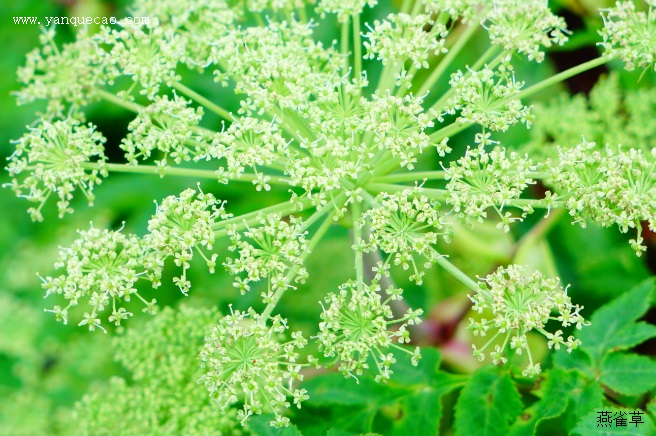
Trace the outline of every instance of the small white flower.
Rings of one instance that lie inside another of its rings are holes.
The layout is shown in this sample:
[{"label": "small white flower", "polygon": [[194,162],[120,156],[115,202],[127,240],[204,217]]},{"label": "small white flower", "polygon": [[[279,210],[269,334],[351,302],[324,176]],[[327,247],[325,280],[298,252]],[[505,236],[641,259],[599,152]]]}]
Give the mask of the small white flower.
[{"label": "small white flower", "polygon": [[625,64],[625,68],[629,71],[633,71],[636,67],[641,69],[656,68],[656,34],[654,30],[656,23],[656,0],[645,0],[648,11],[640,11],[636,9],[636,5],[631,1],[617,1],[614,8],[604,9],[600,12],[604,22],[604,27],[600,32],[604,42],[598,44],[606,50],[606,54],[620,58]]},{"label": "small white flower", "polygon": [[286,399],[293,396],[294,402],[299,408],[301,402],[308,398],[305,389],[298,389],[293,386],[304,378],[299,374],[300,366],[297,362],[299,355],[296,350],[302,348],[308,343],[299,332],[292,334],[292,340],[285,343],[280,342],[281,336],[287,329],[286,320],[278,316],[271,318],[270,325],[266,325],[266,320],[250,308],[247,312],[237,311],[221,319],[205,338],[205,344],[199,356],[206,373],[199,380],[209,391],[210,395],[223,410],[237,401],[243,402],[243,407],[237,413],[243,425],[252,415],[270,412],[275,413],[275,420],[270,424],[277,427],[287,426],[290,419],[282,415],[291,405]]},{"label": "small white flower", "polygon": [[[469,297],[473,304],[473,309],[479,313],[490,312],[494,317],[489,320],[483,319],[478,322],[471,320],[468,329],[477,332],[489,330],[498,330],[482,348],[473,347],[474,356],[482,362],[485,358],[484,351],[497,340],[502,340],[502,344],[495,345],[495,351],[490,353],[494,364],[506,363],[507,359],[503,354],[507,346],[517,354],[521,354],[525,349],[529,358],[529,365],[523,372],[523,376],[532,377],[540,373],[540,365],[533,362],[526,336],[529,331],[537,331],[549,340],[548,345],[557,349],[564,344],[569,352],[580,345],[580,341],[569,338],[567,342],[562,341],[562,331],[558,330],[555,334],[547,332],[544,327],[551,320],[559,321],[565,327],[574,323],[578,327],[590,324],[578,313],[582,307],[572,304],[567,292],[560,284],[558,279],[545,278],[541,273],[535,272],[529,276],[525,274],[523,267],[512,265],[505,268],[501,267],[481,281],[477,290]],[[559,315],[554,317],[551,312],[555,312]]]},{"label": "small white flower", "polygon": [[89,230],[79,231],[80,237],[68,248],[61,248],[58,261],[54,267],[65,269],[65,274],[58,277],[45,277],[42,287],[46,290],[46,297],[55,294],[61,295],[68,301],[68,305],[63,309],[59,306],[47,311],[54,313],[61,322],[68,323],[68,310],[86,300],[91,312],[85,312],[81,325],[87,325],[90,331],[97,327],[103,329],[98,315],[107,309],[111,309],[110,321],[119,326],[122,320],[133,314],[118,306],[122,301],[129,302],[134,295],[146,305],[145,311],[155,312],[155,299],[148,303],[139,293],[136,286],[139,279],[152,282],[154,287],[158,285],[162,267],[151,259],[152,254],[147,251],[139,239],[133,235],[126,235],[118,231],[100,230],[91,226]]},{"label": "small white flower", "polygon": [[[12,188],[17,195],[39,204],[37,207],[28,209],[32,219],[36,221],[42,221],[41,209],[53,192],[58,198],[58,207],[60,219],[67,213],[71,213],[70,202],[73,198],[73,194],[78,188],[92,205],[94,199],[93,190],[95,185],[101,183],[101,175],[106,177],[104,146],[105,139],[101,133],[96,131],[93,125],[86,126],[76,119],[69,118],[52,122],[43,120],[20,139],[15,141],[16,149],[9,158],[7,169],[13,181],[5,185]],[[92,164],[87,170],[85,164]]]},{"label": "small white flower", "polygon": [[[379,294],[381,288],[376,284],[359,286],[352,281],[340,286],[338,294],[329,294],[325,299],[326,304],[321,315],[322,321],[319,325],[320,333],[316,336],[326,357],[333,357],[340,363],[339,370],[346,376],[354,376],[361,375],[365,369],[369,368],[368,359],[372,358],[378,372],[377,381],[387,381],[392,373],[391,366],[393,361],[387,352],[391,347],[413,355],[413,364],[417,364],[418,350],[413,353],[395,344],[395,340],[400,343],[406,343],[406,325],[419,324],[422,310],[410,311],[401,318],[395,320],[388,303],[392,298],[401,298],[395,290],[387,290],[388,296],[384,301]],[[398,331],[389,331],[388,327],[399,324]]]},{"label": "small white flower", "polygon": [[207,255],[204,250],[212,250],[215,239],[215,233],[212,227],[218,220],[230,218],[224,209],[224,203],[219,202],[212,194],[199,193],[192,189],[187,189],[178,196],[170,196],[164,199],[157,207],[156,213],[148,223],[149,234],[144,238],[144,244],[153,251],[158,259],[164,259],[173,255],[175,264],[182,267],[183,271],[180,277],[175,277],[174,281],[185,295],[190,290],[190,284],[186,277],[186,273],[194,256],[194,252],[198,253],[206,262],[211,273],[215,271],[217,254]]},{"label": "small white flower", "polygon": [[507,50],[511,50],[527,55],[529,60],[540,62],[544,61],[544,52],[541,47],[548,48],[555,44],[561,46],[568,40],[568,32],[565,21],[562,17],[553,14],[549,8],[547,0],[495,0],[492,7],[485,20],[485,26],[488,30],[492,44],[502,46]]},{"label": "small white flower", "polygon": [[157,165],[163,167],[168,166],[168,158],[179,164],[183,161],[189,161],[192,157],[205,152],[207,145],[203,143],[199,134],[194,130],[203,117],[203,110],[199,108],[193,109],[188,106],[190,102],[174,94],[173,100],[166,96],[156,96],[152,104],[141,110],[137,116],[127,127],[130,132],[121,144],[121,148],[126,151],[126,157],[129,163],[137,165],[139,159],[146,160],[156,151],[164,153],[161,159],[156,161]]}]

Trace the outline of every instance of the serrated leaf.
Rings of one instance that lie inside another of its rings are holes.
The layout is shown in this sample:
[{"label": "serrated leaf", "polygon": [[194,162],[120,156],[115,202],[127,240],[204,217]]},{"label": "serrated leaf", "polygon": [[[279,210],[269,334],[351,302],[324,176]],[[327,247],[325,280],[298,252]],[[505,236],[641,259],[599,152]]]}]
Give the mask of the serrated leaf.
[{"label": "serrated leaf", "polygon": [[607,345],[610,351],[617,351],[629,349],[650,339],[656,337],[656,326],[645,322],[639,322],[629,325],[617,333],[618,334],[609,340]]},{"label": "serrated leaf", "polygon": [[428,388],[400,400],[401,412],[401,417],[393,421],[392,428],[389,434],[403,436],[422,436],[428,434],[438,434],[441,416],[442,412],[441,401],[442,394],[432,389]]},{"label": "serrated leaf", "polygon": [[454,426],[456,435],[462,436],[477,435],[483,436],[500,435],[507,436],[510,425],[519,415],[523,407],[520,396],[514,384],[507,373],[500,373],[496,367],[485,367],[473,374],[471,378],[461,393],[456,404]]},{"label": "serrated leaf", "polygon": [[343,375],[335,373],[320,376],[303,384],[310,398],[306,404],[311,407],[325,408],[329,407],[327,425],[356,432],[370,432],[377,413],[383,413],[391,423],[391,433],[406,436],[438,433],[442,413],[440,400],[443,395],[464,386],[467,376],[449,374],[438,370],[441,360],[439,350],[432,348],[422,349],[422,358],[417,367],[411,365],[409,356],[399,350],[392,378],[387,384],[376,383],[370,375],[359,376],[359,384],[352,378],[346,379]]},{"label": "serrated leaf", "polygon": [[561,416],[567,410],[568,414],[565,418],[568,426],[573,425],[576,417],[601,404],[603,395],[601,389],[598,385],[592,386],[579,371],[570,371],[554,368],[545,374],[545,379],[540,387],[535,393],[540,399],[524,411],[521,416],[512,426],[509,434],[516,436],[521,435],[533,435],[541,422]]},{"label": "serrated leaf", "polygon": [[591,411],[602,406],[604,398],[604,391],[597,381],[588,382],[587,386],[582,376],[579,380],[581,384],[575,389],[571,391],[569,401],[565,413],[565,426],[569,431],[575,426],[580,419]]},{"label": "serrated leaf", "polygon": [[383,403],[390,400],[411,392],[411,390],[402,386],[394,387],[379,383],[368,377],[359,377],[358,383],[352,378],[346,378],[340,373],[332,373],[326,375],[320,376],[306,382],[303,386],[308,392],[312,405],[317,406],[344,405],[342,406],[363,406]]},{"label": "serrated leaf", "polygon": [[400,417],[393,421],[391,434],[407,436],[413,435],[438,434],[442,412],[441,398],[445,395],[464,386],[468,378],[467,376],[450,374],[439,370],[428,382],[428,384],[420,386],[413,394],[400,398],[399,404],[400,408]]},{"label": "serrated leaf", "polygon": [[656,386],[656,362],[647,357],[635,354],[617,353],[612,353],[603,360],[601,367],[601,373],[600,382],[619,393],[632,396],[639,395],[651,389]]},{"label": "serrated leaf", "polygon": [[653,399],[646,404],[646,409],[652,416],[652,420],[655,416],[656,418],[656,399],[651,398]]},{"label": "serrated leaf", "polygon": [[591,325],[584,328],[580,333],[579,337],[582,342],[582,349],[590,356],[593,366],[597,366],[605,354],[614,349],[630,347],[637,345],[636,340],[644,337],[648,339],[647,329],[630,327],[632,323],[646,313],[649,307],[651,293],[654,286],[654,280],[650,279],[643,282],[614,300],[597,310],[591,318]]},{"label": "serrated leaf", "polygon": [[287,427],[277,428],[271,426],[270,422],[275,419],[274,414],[269,414],[265,415],[257,415],[251,418],[248,422],[248,426],[254,436],[303,436],[296,426],[291,424]]},{"label": "serrated leaf", "polygon": [[[650,419],[644,413],[641,417],[642,423],[632,424],[630,412],[635,412],[632,410],[624,410],[613,408],[598,408],[584,416],[572,431],[572,435],[589,436],[638,436],[643,435],[645,436],[654,434],[654,427]],[[610,412],[611,417],[621,411],[627,414],[626,419],[627,419],[626,426],[617,426],[617,421],[613,420],[611,424],[605,423],[599,423],[602,416],[599,412]],[[605,427],[602,425],[610,425]]]},{"label": "serrated leaf", "polygon": [[413,366],[410,359],[405,356],[399,356],[399,353],[395,353],[397,360],[393,368],[394,373],[388,384],[395,385],[403,385],[410,386],[419,384],[426,385],[432,384],[439,369],[441,358],[440,352],[435,348],[427,347],[421,349],[421,356],[418,366]]},{"label": "serrated leaf", "polygon": [[561,349],[553,353],[554,365],[565,370],[570,370],[575,369],[580,371],[592,379],[596,378],[591,364],[590,357],[580,349],[573,349],[569,354],[565,349]]}]

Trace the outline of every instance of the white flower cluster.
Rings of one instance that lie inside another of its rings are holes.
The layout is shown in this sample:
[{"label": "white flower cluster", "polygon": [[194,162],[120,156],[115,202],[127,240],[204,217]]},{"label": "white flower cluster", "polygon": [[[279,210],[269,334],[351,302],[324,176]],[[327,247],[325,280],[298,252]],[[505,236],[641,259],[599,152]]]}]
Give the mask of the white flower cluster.
[{"label": "white flower cluster", "polygon": [[362,12],[365,6],[374,7],[378,2],[378,0],[319,0],[317,6],[317,10],[322,13],[336,13],[340,23],[348,22],[349,18],[355,15],[359,16]]},{"label": "white flower cluster", "polygon": [[[524,376],[533,377],[540,373],[540,364],[533,362],[526,335],[534,330],[547,337],[549,348],[559,349],[562,344],[569,352],[580,345],[580,341],[571,336],[565,341],[561,329],[552,334],[544,329],[549,320],[560,322],[564,328],[574,324],[578,330],[588,324],[578,312],[583,308],[573,304],[557,278],[545,278],[539,271],[527,276],[523,267],[512,265],[505,268],[501,267],[481,281],[473,295],[469,295],[474,310],[481,314],[493,316],[490,320],[483,318],[479,321],[470,318],[469,328],[475,335],[486,336],[490,329],[496,331],[490,340],[480,349],[473,345],[474,355],[482,362],[485,358],[484,351],[494,343],[498,338],[503,340],[501,345],[496,344],[494,351],[489,353],[494,364],[507,362],[505,355],[507,346],[517,354],[521,354],[526,351],[529,358],[529,365],[523,372]],[[557,312],[557,316],[553,316],[551,312]]]},{"label": "white flower cluster", "polygon": [[251,309],[246,312],[235,311],[219,321],[206,337],[204,346],[199,357],[206,372],[199,381],[208,389],[211,397],[215,398],[218,405],[224,410],[237,401],[243,402],[243,408],[238,411],[237,417],[244,423],[251,415],[271,412],[275,414],[275,420],[270,423],[276,427],[288,425],[289,419],[281,414],[292,405],[287,400],[286,395],[293,397],[293,403],[300,408],[302,402],[308,398],[305,389],[298,389],[293,386],[304,378],[300,373],[301,366],[298,362],[299,356],[297,349],[303,348],[307,343],[300,332],[293,333],[291,341],[282,344],[278,341],[287,329],[286,320],[278,316],[270,318],[271,325],[266,325],[267,320]]},{"label": "white flower cluster", "polygon": [[[217,172],[218,182],[227,183],[231,179],[238,179],[248,167],[258,174],[257,167],[283,166],[291,160],[288,141],[282,136],[279,125],[274,122],[267,122],[253,117],[242,117],[230,125],[228,129],[216,134],[206,154],[200,158],[225,160],[225,164]],[[271,177],[263,175],[253,182],[258,190],[269,190],[271,186],[267,183]]]},{"label": "white flower cluster", "polygon": [[261,218],[259,227],[250,228],[242,234],[233,229],[228,230],[233,244],[229,247],[229,251],[237,251],[238,255],[236,259],[227,258],[225,265],[228,271],[235,276],[246,272],[246,278],[237,278],[235,285],[243,294],[250,289],[250,283],[259,281],[264,278],[268,279],[267,290],[262,292],[262,296],[265,303],[273,301],[274,294],[282,288],[289,287],[289,281],[286,276],[292,268],[296,274],[295,283],[303,283],[309,274],[303,266],[304,255],[308,248],[301,220],[293,217],[289,217],[289,222],[283,221],[281,215],[273,214]]},{"label": "white flower cluster", "polygon": [[453,205],[453,211],[461,218],[467,222],[473,219],[482,222],[487,216],[487,209],[493,208],[501,219],[499,227],[508,232],[510,223],[521,218],[513,217],[510,212],[503,213],[504,206],[511,204],[513,199],[517,199],[528,185],[535,183],[531,178],[531,174],[536,168],[532,162],[527,156],[523,157],[516,152],[508,152],[505,148],[497,146],[490,153],[481,148],[468,149],[466,154],[456,162],[452,162],[446,171],[448,183],[446,188],[449,192],[446,202]]},{"label": "white flower cluster", "polygon": [[371,234],[369,250],[381,250],[389,255],[387,263],[391,262],[395,265],[400,265],[406,270],[413,266],[413,275],[409,278],[420,285],[424,274],[418,267],[415,259],[415,255],[419,256],[424,259],[423,268],[430,268],[439,255],[432,247],[442,237],[448,241],[453,230],[443,221],[443,217],[438,211],[439,203],[421,195],[421,189],[416,192],[409,189],[395,194],[381,193],[376,199],[378,206],[367,211],[364,216]]},{"label": "white flower cluster", "polygon": [[440,13],[447,13],[454,20],[461,18],[465,23],[473,19],[484,15],[491,5],[487,0],[421,0],[425,5],[426,9],[431,12]]},{"label": "white flower cluster", "polygon": [[[387,381],[392,373],[391,366],[396,360],[392,353],[388,353],[390,347],[412,354],[412,363],[416,366],[420,355],[418,346],[413,353],[394,343],[404,344],[410,341],[407,325],[414,325],[421,322],[422,309],[411,311],[401,318],[395,319],[388,302],[401,299],[401,290],[389,288],[385,292],[389,296],[383,301],[381,291],[379,284],[367,285],[350,281],[341,286],[338,294],[330,294],[324,299],[327,307],[323,307],[317,338],[326,357],[335,357],[340,363],[339,370],[346,376],[354,376],[361,375],[365,369],[369,368],[369,359],[371,359],[379,373],[376,377],[376,381]],[[398,324],[398,328],[393,331],[387,329]]]},{"label": "white flower cluster", "polygon": [[235,90],[236,94],[246,94],[247,98],[241,101],[241,112],[247,114],[269,112],[281,119],[294,118],[292,114],[286,114],[285,110],[301,112],[305,112],[313,96],[332,89],[339,76],[340,64],[331,60],[336,56],[332,49],[327,49],[312,39],[312,25],[293,21],[271,22],[266,27],[251,27],[230,31],[213,45],[212,62],[221,68],[215,72],[217,81],[224,82],[229,78],[236,81]]},{"label": "white flower cluster", "polygon": [[636,5],[631,1],[617,1],[614,8],[604,9],[601,14],[604,22],[604,27],[600,32],[604,42],[599,43],[605,50],[607,54],[613,57],[617,57],[623,61],[627,70],[632,71],[637,67],[643,69],[656,68],[656,34],[653,29],[656,25],[656,0],[644,0],[648,11],[637,10]]},{"label": "white flower cluster", "polygon": [[344,81],[341,86],[325,92],[317,96],[318,101],[309,107],[307,122],[312,133],[300,139],[300,152],[294,153],[286,170],[294,186],[302,187],[315,204],[324,204],[342,188],[342,181],[355,179],[360,171],[372,171],[368,157],[374,153],[371,143],[362,139],[370,137],[370,126],[365,118],[367,114],[366,109],[368,102],[360,95],[362,87],[367,85],[367,81],[355,83]]},{"label": "white flower cluster", "polygon": [[[447,51],[444,46],[448,32],[444,24],[436,23],[431,15],[419,15],[413,16],[406,14],[401,13],[397,14],[391,14],[383,21],[376,20],[368,33],[362,36],[369,40],[364,42],[366,52],[365,59],[376,59],[381,60],[383,65],[392,64],[403,64],[407,60],[411,61],[413,67],[417,69],[429,67],[428,59],[430,55],[436,55]],[[430,31],[424,31],[424,28],[430,28]]]},{"label": "white flower cluster", "polygon": [[[100,176],[106,176],[104,149],[105,137],[90,124],[86,126],[76,119],[68,118],[52,122],[44,120],[14,143],[17,147],[9,159],[7,169],[13,181],[4,186],[10,186],[18,196],[22,196],[31,202],[39,203],[37,207],[28,210],[33,220],[40,222],[43,218],[40,211],[53,192],[58,198],[57,205],[60,217],[67,213],[72,213],[70,206],[74,191],[80,189],[91,205],[94,199],[93,187],[101,182]],[[85,167],[88,163],[93,166]]]},{"label": "white flower cluster", "polygon": [[62,295],[68,302],[67,307],[56,306],[51,310],[46,310],[55,314],[58,320],[67,323],[69,309],[79,304],[81,300],[87,300],[90,310],[84,313],[80,326],[85,325],[92,331],[96,328],[104,329],[98,315],[111,307],[110,321],[117,325],[133,314],[122,307],[116,306],[123,301],[128,303],[134,295],[146,305],[144,311],[155,312],[155,300],[148,302],[140,295],[136,287],[138,279],[144,279],[152,282],[154,287],[158,285],[161,274],[161,266],[151,258],[151,254],[136,236],[123,234],[119,231],[100,230],[91,226],[89,230],[79,231],[80,237],[68,248],[61,248],[55,268],[64,268],[66,273],[58,277],[46,277],[43,281],[43,287],[46,291],[46,297],[53,294]]},{"label": "white flower cluster", "polygon": [[[172,387],[177,384],[196,385],[195,377],[199,371],[199,365],[195,358],[202,348],[206,334],[217,324],[222,315],[214,308],[195,308],[181,305],[174,309],[168,306],[162,309],[157,316],[140,323],[133,328],[122,331],[112,340],[115,351],[115,360],[119,362],[130,372],[132,380],[139,382],[147,381],[152,385],[167,385]],[[161,372],[162,365],[168,369]]]},{"label": "white flower cluster", "polygon": [[157,211],[148,224],[149,233],[144,237],[144,244],[153,251],[159,262],[173,255],[175,264],[183,269],[181,276],[173,279],[174,283],[178,286],[183,294],[188,294],[191,284],[187,279],[186,274],[195,251],[204,259],[211,273],[215,270],[217,254],[207,255],[203,250],[212,250],[215,239],[214,224],[219,220],[226,219],[230,216],[224,211],[224,203],[219,202],[212,194],[198,193],[192,189],[187,189],[178,196],[169,196],[157,205]]},{"label": "white flower cluster", "polygon": [[505,131],[511,126],[520,121],[530,127],[530,108],[523,105],[517,96],[524,83],[515,81],[510,65],[504,63],[495,70],[486,66],[479,71],[468,70],[466,73],[459,70],[451,76],[450,84],[454,94],[446,104],[446,113],[453,115],[459,112],[458,123],[475,123],[494,131]]},{"label": "white flower cluster", "polygon": [[97,384],[75,405],[72,427],[77,434],[84,435],[129,434],[165,434],[204,435],[211,429],[214,434],[240,435],[235,409],[230,409],[218,414],[204,387],[196,382],[202,374],[196,359],[204,343],[205,334],[217,323],[219,316],[216,310],[180,306],[175,309],[166,306],[154,319],[132,326],[114,339],[115,359],[127,369],[131,376],[129,381],[115,376],[105,385]]},{"label": "white flower cluster", "polygon": [[[373,132],[373,143],[381,149],[390,151],[392,155],[400,159],[400,165],[412,170],[416,161],[416,156],[431,146],[430,136],[425,131],[434,126],[435,115],[432,111],[426,112],[422,106],[422,98],[409,95],[402,98],[388,94],[384,95],[374,95],[372,101],[368,107],[368,113],[365,119],[369,131]],[[437,147],[444,153],[445,144],[441,144]]]},{"label": "white flower cluster", "polygon": [[100,52],[96,44],[89,36],[85,29],[77,33],[75,41],[59,47],[54,43],[55,28],[51,27],[40,35],[39,39],[42,46],[31,51],[26,57],[26,62],[24,66],[19,68],[17,74],[19,83],[23,84],[24,88],[15,93],[19,104],[29,103],[38,100],[47,100],[49,112],[61,115],[64,109],[64,103],[72,104],[80,106],[88,103],[97,88],[102,86],[109,81],[101,61]]},{"label": "white flower cluster", "polygon": [[214,0],[209,2],[205,0],[135,0],[131,8],[135,17],[147,17],[158,22],[158,26],[174,32],[180,49],[184,51],[184,56],[179,60],[189,67],[201,70],[208,65],[212,45],[229,30],[233,28],[236,21],[242,17],[244,9],[240,2],[221,0]]},{"label": "white flower cluster", "polygon": [[561,152],[560,162],[551,168],[551,182],[567,201],[565,206],[576,221],[585,227],[585,219],[590,218],[604,226],[609,227],[616,223],[622,232],[627,232],[629,228],[637,228],[637,236],[629,242],[637,255],[646,250],[641,233],[641,221],[648,221],[652,230],[656,229],[656,148],[652,148],[649,155],[639,149],[607,146],[602,147],[593,142],[584,141],[577,146]]},{"label": "white flower cluster", "polygon": [[184,61],[184,47],[173,29],[162,27],[154,20],[148,24],[141,25],[129,20],[121,20],[119,29],[113,29],[104,25],[94,38],[105,51],[103,51],[103,61],[107,66],[107,74],[112,81],[121,76],[130,76],[135,83],[141,86],[140,94],[146,95],[148,99],[153,100],[163,84],[168,85],[181,79],[175,72],[178,63]]},{"label": "white flower cluster", "polygon": [[122,141],[121,148],[126,151],[126,157],[129,163],[137,165],[139,159],[145,160],[151,157],[154,151],[159,151],[164,155],[156,162],[158,166],[164,167],[168,166],[168,157],[178,164],[184,161],[188,161],[194,156],[205,152],[205,145],[194,137],[199,135],[193,131],[203,117],[203,110],[199,107],[195,109],[189,107],[190,102],[174,94],[173,100],[166,96],[155,96],[153,103],[141,110],[137,116],[128,126],[129,134]]},{"label": "white flower cluster", "polygon": [[486,16],[485,25],[488,30],[492,44],[502,46],[506,50],[516,51],[527,56],[530,61],[543,62],[545,54],[542,48],[548,48],[555,44],[561,46],[568,40],[568,30],[564,19],[552,13],[547,0],[495,0],[491,10]]}]

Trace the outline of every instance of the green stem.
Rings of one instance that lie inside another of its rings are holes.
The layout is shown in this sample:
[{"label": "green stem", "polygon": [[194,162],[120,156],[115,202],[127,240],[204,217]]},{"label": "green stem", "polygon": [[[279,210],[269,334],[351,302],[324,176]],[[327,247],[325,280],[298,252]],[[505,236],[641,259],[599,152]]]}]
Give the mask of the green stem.
[{"label": "green stem", "polygon": [[454,44],[425,81],[421,88],[417,91],[416,95],[421,96],[430,90],[439,80],[442,75],[451,64],[456,57],[465,46],[469,40],[474,34],[479,27],[471,22],[467,27],[467,28],[458,38]]},{"label": "green stem", "polygon": [[357,200],[354,200],[351,207],[352,211],[353,232],[354,238],[355,260],[355,264],[357,287],[361,292],[364,282],[364,272],[363,255],[361,250],[362,240],[362,229],[358,225],[361,214],[361,208]]},{"label": "green stem", "polygon": [[145,107],[136,103],[124,100],[113,94],[101,89],[96,89],[95,92],[104,99],[108,101],[124,108],[128,110],[133,112],[138,113]]},{"label": "green stem", "polygon": [[466,274],[448,260],[447,257],[438,253],[436,261],[437,265],[438,264],[462,283],[466,286],[473,291],[477,291],[478,287],[477,283],[473,280]]},{"label": "green stem", "polygon": [[348,39],[349,25],[348,21],[346,21],[341,24],[341,54],[343,58],[343,74],[347,74],[349,69],[349,43]]},{"label": "green stem", "polygon": [[[130,165],[110,163],[105,164],[97,163],[83,163],[83,168],[91,170],[97,170],[106,169],[112,172],[138,174],[149,174],[166,175],[188,177],[208,179],[212,179],[216,180],[217,176],[215,170],[206,170],[172,167],[162,167],[151,165]],[[230,179],[234,181],[252,182],[257,180],[257,175],[250,173],[243,173],[236,179]],[[279,176],[272,176],[268,183],[283,185],[290,185],[291,179]]]},{"label": "green stem", "polygon": [[353,20],[354,42],[354,56],[355,78],[359,80],[362,70],[362,57],[361,36],[360,19],[360,15],[354,14],[352,18]]},{"label": "green stem", "polygon": [[179,82],[174,82],[172,87],[193,100],[200,104],[221,117],[226,120],[232,121],[232,117],[230,113],[225,109],[217,105],[211,101]]},{"label": "green stem", "polygon": [[532,95],[542,90],[576,75],[607,63],[611,58],[607,56],[602,56],[592,60],[563,71],[544,80],[521,91],[515,96],[513,98],[521,99]]},{"label": "green stem", "polygon": [[379,93],[393,88],[395,74],[397,74],[403,67],[403,63],[394,63],[388,62],[383,68],[377,88],[377,92]]},{"label": "green stem", "polygon": [[410,15],[414,16],[418,15],[421,10],[423,3],[421,0],[415,0],[415,3],[410,14]]},{"label": "green stem", "polygon": [[[544,200],[530,199],[510,199],[505,204],[505,206],[512,207],[516,207],[520,208],[530,206],[542,209],[563,207],[566,203],[563,201],[556,201],[548,202]],[[375,192],[398,192],[412,188],[411,186],[386,183],[371,183],[366,185],[366,189]],[[450,191],[443,189],[436,189],[422,188],[419,194],[431,198],[441,201],[445,201],[450,195]]]},{"label": "green stem", "polygon": [[260,217],[270,214],[279,213],[283,215],[287,215],[295,212],[299,212],[312,204],[312,200],[306,197],[301,198],[297,198],[295,202],[286,201],[272,206],[267,207],[242,215],[221,221],[213,225],[212,228],[219,237],[226,232],[221,233],[220,231],[231,225],[250,225],[254,223],[257,223]]},{"label": "green stem", "polygon": [[446,171],[426,171],[422,172],[413,172],[397,174],[393,174],[376,177],[373,178],[373,181],[379,183],[387,183],[410,182],[425,180],[444,180],[446,175]]},{"label": "green stem", "polygon": [[450,137],[470,127],[474,123],[461,123],[457,121],[436,131],[429,135],[430,138],[433,143],[438,143],[446,137]]},{"label": "green stem", "polygon": [[[406,13],[406,14],[410,12],[413,2],[412,0],[403,0],[400,10],[401,13]],[[418,1],[420,0],[416,0]]]}]

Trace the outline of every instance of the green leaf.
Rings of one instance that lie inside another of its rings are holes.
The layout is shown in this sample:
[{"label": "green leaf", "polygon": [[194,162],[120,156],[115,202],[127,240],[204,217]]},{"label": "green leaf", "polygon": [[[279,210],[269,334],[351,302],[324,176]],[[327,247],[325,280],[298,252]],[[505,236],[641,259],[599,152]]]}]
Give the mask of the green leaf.
[{"label": "green leaf", "polygon": [[617,336],[610,338],[607,345],[610,351],[616,351],[629,349],[649,339],[656,337],[656,326],[645,322],[638,322],[630,325],[618,332]]},{"label": "green leaf", "polygon": [[[433,348],[424,348],[418,367],[412,366],[406,353],[399,351],[396,355],[397,360],[392,378],[387,384],[376,383],[370,374],[359,377],[359,385],[355,380],[336,373],[320,376],[303,384],[310,398],[299,414],[309,413],[309,408],[316,408],[309,414],[315,417],[301,417],[313,420],[307,427],[313,433],[318,431],[320,426],[326,429],[332,427],[355,432],[370,432],[374,427],[378,417],[388,425],[385,434],[409,436],[415,435],[434,434],[438,433],[442,412],[441,399],[443,395],[463,386],[468,377],[449,374],[439,370],[441,358],[438,350]],[[328,417],[323,424],[318,425],[316,417],[318,410]],[[306,427],[299,423],[305,432]]]},{"label": "green leaf", "polygon": [[[582,314],[587,318],[591,312],[590,308],[602,305],[615,298],[619,292],[630,289],[651,276],[643,260],[637,257],[626,241],[626,238],[614,229],[603,228],[590,221],[584,230],[579,226],[571,225],[569,219],[561,219],[550,233],[549,238],[553,251],[558,254],[555,259],[561,276],[576,290],[576,300],[586,301],[586,310]],[[591,255],[591,253],[613,253],[609,256]]]},{"label": "green leaf", "polygon": [[524,411],[521,416],[512,426],[509,435],[533,435],[542,422],[561,416],[567,411],[564,417],[565,424],[568,428],[574,425],[578,418],[592,409],[601,406],[603,393],[598,384],[588,382],[580,372],[574,370],[570,371],[555,368],[544,374],[545,379],[535,393],[540,399]]},{"label": "green leaf", "polygon": [[327,431],[326,436],[358,436],[358,433],[354,433],[338,429],[332,428]]},{"label": "green leaf", "polygon": [[[642,423],[637,423],[631,424],[632,418],[631,412],[637,411],[627,409],[605,408],[597,408],[582,418],[572,431],[572,435],[589,436],[627,436],[654,435],[654,427],[650,419],[644,413],[640,416]],[[600,424],[600,419],[604,416],[599,412],[610,412],[611,418],[621,412],[626,413],[625,419],[627,419],[626,426],[617,426],[617,421],[613,419],[611,423]],[[605,427],[602,425],[609,425]]]},{"label": "green leaf", "polygon": [[571,391],[567,407],[565,413],[565,425],[568,430],[571,430],[581,418],[591,411],[602,406],[604,398],[604,391],[598,382],[592,381],[587,384],[583,377],[579,377],[579,386]]},{"label": "green leaf", "polygon": [[291,424],[287,427],[277,428],[271,426],[270,422],[275,419],[274,414],[269,414],[265,415],[258,415],[251,418],[248,422],[248,426],[252,433],[257,436],[303,436],[296,426]]},{"label": "green leaf", "polygon": [[591,379],[594,379],[596,376],[592,367],[590,357],[580,349],[573,349],[569,354],[565,349],[561,349],[554,352],[553,356],[554,366],[567,370],[577,369],[583,373]]},{"label": "green leaf", "polygon": [[426,385],[433,384],[438,373],[441,360],[440,352],[435,348],[427,347],[421,349],[421,359],[417,367],[411,364],[411,360],[404,356],[400,356],[396,352],[397,360],[393,368],[394,372],[388,384],[395,385],[403,385],[410,386],[419,384]]},{"label": "green leaf", "polygon": [[475,435],[485,436],[492,435],[507,435],[510,425],[520,414],[523,406],[517,389],[507,373],[500,373],[496,367],[486,367],[474,373],[460,395],[456,404],[455,421],[455,434],[464,436]]},{"label": "green leaf", "polygon": [[597,310],[592,317],[590,326],[583,328],[579,336],[582,343],[582,349],[590,356],[593,366],[597,367],[603,356],[610,351],[630,348],[653,336],[654,330],[644,327],[644,323],[637,324],[643,327],[634,327],[633,322],[645,314],[649,307],[650,298],[654,285],[654,280],[650,279],[643,282],[606,305]]},{"label": "green leaf", "polygon": [[307,390],[310,397],[310,401],[313,406],[328,406],[333,405],[356,406],[385,403],[402,395],[411,393],[411,390],[403,387],[391,387],[383,384],[377,383],[371,378],[365,376],[359,377],[358,383],[354,378],[346,378],[340,373],[333,373],[318,377],[304,383],[303,387]]},{"label": "green leaf", "polygon": [[434,435],[438,434],[442,411],[441,402],[442,393],[432,389],[428,388],[400,400],[400,418],[393,421],[392,428],[389,435],[412,436],[420,436],[428,434]]},{"label": "green leaf", "polygon": [[600,382],[621,394],[634,396],[639,395],[651,389],[656,386],[656,362],[647,357],[635,354],[617,353],[612,353],[603,360],[601,368],[601,375]]}]

